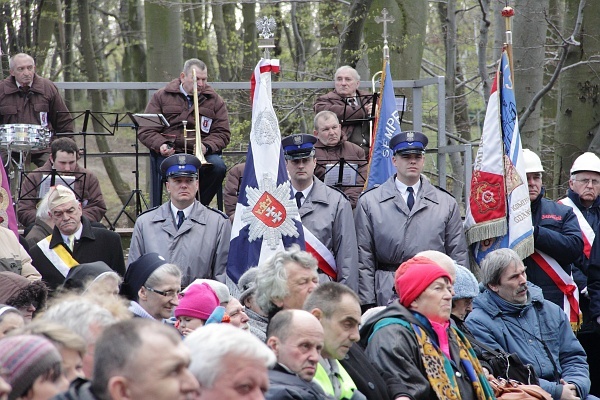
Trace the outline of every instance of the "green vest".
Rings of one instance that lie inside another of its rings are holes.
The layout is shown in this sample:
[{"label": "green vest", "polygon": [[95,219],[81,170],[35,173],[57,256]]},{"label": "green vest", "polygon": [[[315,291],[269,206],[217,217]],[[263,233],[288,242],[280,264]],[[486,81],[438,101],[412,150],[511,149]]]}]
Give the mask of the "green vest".
[{"label": "green vest", "polygon": [[[357,388],[352,379],[337,359],[328,359],[328,361],[337,363],[338,371],[339,369],[340,391],[340,396],[339,400],[351,399],[354,392]],[[335,395],[333,386],[326,371],[320,363],[318,363],[315,375],[313,380],[319,384],[326,394],[334,398]]]}]

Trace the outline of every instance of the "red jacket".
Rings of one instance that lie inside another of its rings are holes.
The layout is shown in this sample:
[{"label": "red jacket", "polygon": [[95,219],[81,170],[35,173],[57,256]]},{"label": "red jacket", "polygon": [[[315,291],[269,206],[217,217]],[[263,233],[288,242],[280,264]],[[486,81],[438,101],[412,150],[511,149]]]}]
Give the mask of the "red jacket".
[{"label": "red jacket", "polygon": [[[194,108],[188,106],[188,100],[180,90],[180,80],[177,78],[168,83],[164,88],[157,91],[153,96],[144,113],[163,114],[170,125],[169,127],[141,127],[138,136],[140,141],[147,147],[155,152],[159,153],[161,145],[168,142],[174,143],[175,150],[179,153],[184,151],[183,128],[181,121],[187,121],[187,129],[195,128]],[[230,141],[230,129],[227,108],[222,98],[210,86],[206,86],[198,93],[199,113],[203,126],[201,130],[202,143],[208,148],[207,154],[215,153],[224,149]],[[195,132],[188,132],[189,140],[187,144],[188,153],[192,152],[195,141]]]}]

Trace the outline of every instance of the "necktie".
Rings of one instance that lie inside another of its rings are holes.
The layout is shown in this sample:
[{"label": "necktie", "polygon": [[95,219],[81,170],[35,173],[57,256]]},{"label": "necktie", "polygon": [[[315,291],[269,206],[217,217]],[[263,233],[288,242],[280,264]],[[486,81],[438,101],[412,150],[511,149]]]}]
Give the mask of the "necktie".
[{"label": "necktie", "polygon": [[349,105],[354,106],[356,106],[356,99],[354,98],[349,98]]},{"label": "necktie", "polygon": [[29,92],[30,86],[26,85],[22,85],[20,88],[21,91],[25,93]]},{"label": "necktie", "polygon": [[179,229],[181,225],[182,225],[185,218],[184,212],[180,210],[177,213],[178,220],[177,225],[177,229]]},{"label": "necktie", "polygon": [[68,245],[71,251],[73,251],[74,243],[74,234],[72,234],[68,236]]},{"label": "necktie", "polygon": [[300,192],[296,192],[295,197],[297,205],[297,207],[299,210],[302,204],[301,201],[304,196],[303,197],[303,193],[299,191]]},{"label": "necktie", "polygon": [[414,190],[412,187],[408,187],[407,190],[408,192],[407,205],[410,211],[413,208],[415,199],[414,198]]}]

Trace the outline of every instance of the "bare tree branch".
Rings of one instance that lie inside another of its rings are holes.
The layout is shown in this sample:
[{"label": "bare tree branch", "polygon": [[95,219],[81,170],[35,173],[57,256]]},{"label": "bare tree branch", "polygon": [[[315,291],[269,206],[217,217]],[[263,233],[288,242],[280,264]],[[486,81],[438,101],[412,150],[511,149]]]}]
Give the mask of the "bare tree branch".
[{"label": "bare tree branch", "polygon": [[567,57],[570,46],[579,46],[580,44],[575,38],[580,35],[583,16],[583,10],[585,6],[586,0],[580,0],[576,22],[572,33],[568,39],[563,39],[563,42],[561,55],[554,72],[548,83],[534,96],[522,115],[519,119],[519,129],[521,130],[529,117],[535,109],[537,104],[549,90],[550,91],[556,82],[562,70]]}]

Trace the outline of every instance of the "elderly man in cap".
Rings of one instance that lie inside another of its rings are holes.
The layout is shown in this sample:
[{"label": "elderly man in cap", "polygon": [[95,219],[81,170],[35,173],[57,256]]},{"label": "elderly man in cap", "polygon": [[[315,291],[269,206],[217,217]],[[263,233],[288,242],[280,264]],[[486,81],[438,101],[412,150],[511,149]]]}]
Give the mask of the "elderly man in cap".
[{"label": "elderly man in cap", "polygon": [[305,231],[305,239],[312,249],[319,253],[320,281],[327,281],[331,280],[346,284],[354,290],[358,290],[358,273],[356,268],[358,256],[352,209],[347,197],[343,193],[329,187],[314,177],[316,162],[314,145],[318,139],[314,136],[305,134],[295,134],[281,140],[293,191]]},{"label": "elderly man in cap", "polygon": [[182,285],[186,286],[197,278],[207,278],[225,282],[225,269],[228,255],[231,227],[229,219],[221,212],[205,206],[196,199],[199,186],[198,173],[201,163],[195,156],[184,154],[176,154],[165,159],[161,165],[163,176],[167,179],[166,187],[171,199],[159,207],[152,209],[140,215],[135,223],[128,260],[130,264],[146,253],[153,252],[160,254],[170,263],[176,264],[182,270]]},{"label": "elderly man in cap", "polygon": [[64,282],[70,268],[81,263],[89,263],[97,261],[103,261],[122,277],[125,272],[123,253],[120,236],[116,233],[103,228],[92,226],[90,220],[83,215],[82,206],[71,189],[61,185],[53,188],[48,200],[50,213],[54,227],[52,234],[38,242],[30,251],[32,262],[50,288],[53,289]]},{"label": "elderly man in cap", "polygon": [[462,265],[468,265],[467,248],[459,207],[454,198],[446,192],[432,185],[423,174],[425,149],[429,139],[421,132],[409,131],[400,133],[392,138],[389,145],[394,154],[392,161],[398,172],[383,184],[364,193],[359,199],[355,212],[355,218],[359,257],[359,294],[364,310],[376,305],[386,305],[393,293],[394,283],[394,272],[401,263],[423,250],[436,250],[446,254]]},{"label": "elderly man in cap", "polygon": [[588,362],[590,369],[590,379],[592,383],[590,394],[600,395],[600,349],[597,345],[600,341],[600,242],[600,235],[596,234],[600,231],[600,158],[592,152],[586,152],[575,160],[570,171],[569,189],[566,198],[559,200],[559,202],[572,208],[578,220],[584,242],[583,255],[574,263],[577,268],[573,268],[573,274],[579,288],[582,292],[580,296],[580,305],[583,315],[583,325],[577,336],[588,356]]},{"label": "elderly man in cap", "polygon": [[238,282],[238,287],[240,292],[239,301],[245,308],[245,312],[249,319],[248,324],[250,332],[256,336],[262,341],[266,342],[266,334],[267,326],[269,321],[265,312],[258,306],[255,295],[257,283],[256,279],[258,272],[258,267],[254,267],[247,270],[240,278]]},{"label": "elderly man in cap", "polygon": [[529,149],[523,149],[523,155],[531,205],[531,216],[534,229],[534,238],[535,252],[523,261],[527,269],[528,280],[541,288],[544,298],[556,304],[563,309],[570,317],[573,328],[577,329],[580,323],[579,319],[580,309],[574,305],[577,300],[573,293],[577,288],[572,278],[572,263],[582,257],[584,248],[581,231],[577,218],[572,208],[557,203],[544,197],[545,191],[542,180],[543,167],[539,156]]}]

